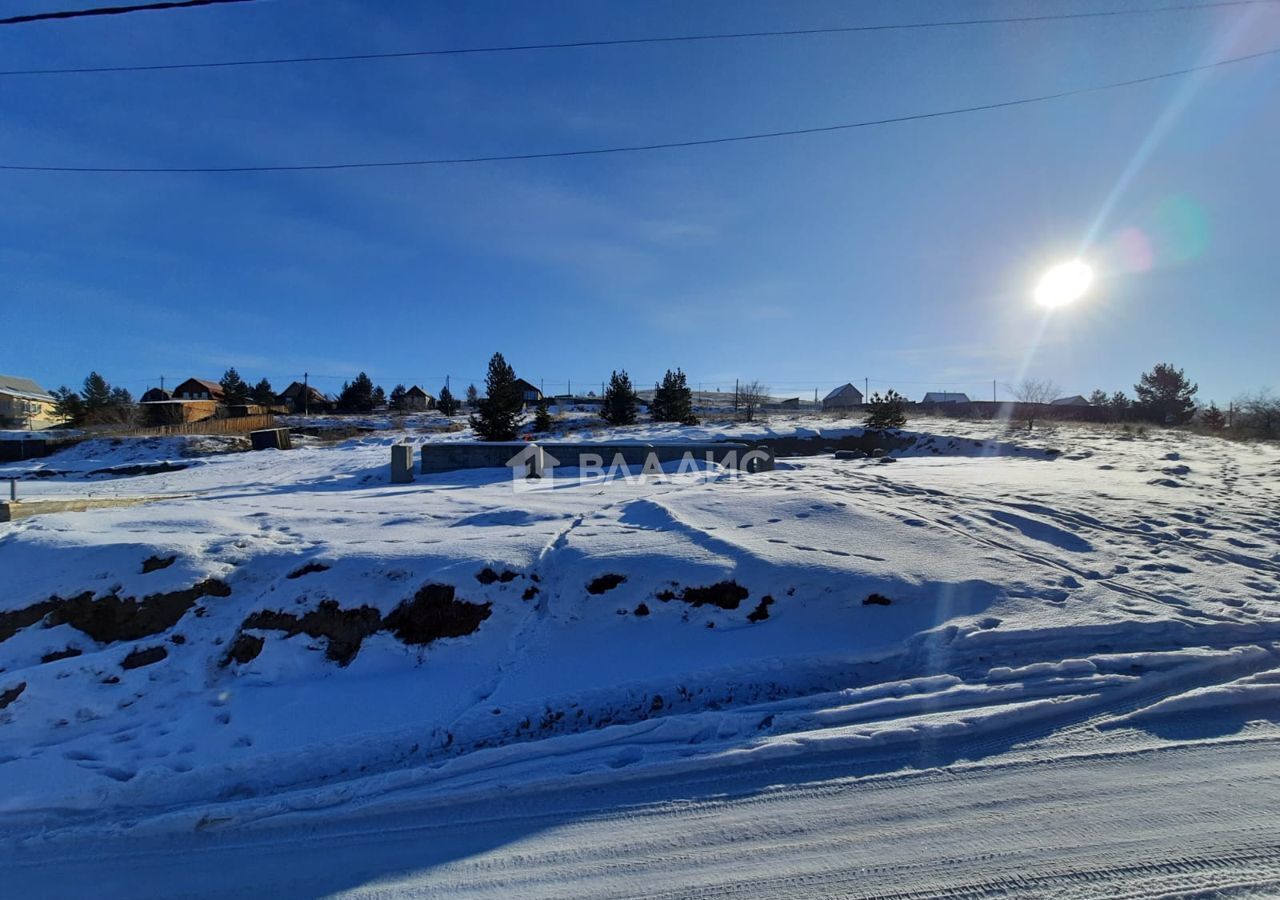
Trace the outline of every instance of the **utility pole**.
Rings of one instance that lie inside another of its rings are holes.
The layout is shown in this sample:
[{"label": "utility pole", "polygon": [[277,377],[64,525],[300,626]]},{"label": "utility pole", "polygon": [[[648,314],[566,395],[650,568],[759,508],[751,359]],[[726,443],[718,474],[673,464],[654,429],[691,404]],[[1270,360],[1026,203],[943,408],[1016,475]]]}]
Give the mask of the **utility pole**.
[{"label": "utility pole", "polygon": [[164,375],[160,376],[160,388],[162,392],[164,391],[164,387],[165,377]]},{"label": "utility pole", "polygon": [[304,415],[309,415],[309,373],[304,372]]},{"label": "utility pole", "polygon": [[992,381],[993,403],[997,402],[997,392],[996,381],[994,378]]},{"label": "utility pole", "polygon": [[864,402],[866,402],[869,396],[869,377],[864,377]]}]

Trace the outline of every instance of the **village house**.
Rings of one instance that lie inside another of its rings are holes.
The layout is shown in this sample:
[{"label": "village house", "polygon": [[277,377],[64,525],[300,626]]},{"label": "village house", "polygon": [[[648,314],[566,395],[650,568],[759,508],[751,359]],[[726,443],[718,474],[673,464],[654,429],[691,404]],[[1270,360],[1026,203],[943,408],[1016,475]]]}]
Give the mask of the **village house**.
[{"label": "village house", "polygon": [[860,409],[864,401],[863,394],[851,383],[847,383],[834,389],[823,398],[822,403],[823,411]]},{"label": "village house", "polygon": [[435,410],[437,404],[435,398],[416,384],[405,391],[403,403],[406,410],[415,411]]},{"label": "village house", "polygon": [[1052,406],[1090,406],[1088,399],[1081,395],[1073,395],[1056,399],[1050,402]]},{"label": "village house", "polygon": [[330,399],[313,386],[294,381],[279,394],[279,400],[291,413],[322,413],[331,411],[334,404]]},{"label": "village house", "polygon": [[971,402],[970,398],[965,393],[955,392],[927,392],[924,396],[922,402],[928,404],[961,403],[967,404]]},{"label": "village house", "polygon": [[194,378],[190,378],[175,387],[172,393],[172,400],[193,400],[222,402],[224,398],[224,391],[218,382]]},{"label": "village house", "polygon": [[526,380],[521,378],[517,378],[514,383],[515,387],[520,393],[523,401],[526,405],[539,403],[543,398],[543,394],[541,390]]},{"label": "village house", "polygon": [[52,395],[33,380],[14,376],[0,375],[0,427],[30,430],[46,428],[59,424],[61,420],[56,414],[56,401]]}]

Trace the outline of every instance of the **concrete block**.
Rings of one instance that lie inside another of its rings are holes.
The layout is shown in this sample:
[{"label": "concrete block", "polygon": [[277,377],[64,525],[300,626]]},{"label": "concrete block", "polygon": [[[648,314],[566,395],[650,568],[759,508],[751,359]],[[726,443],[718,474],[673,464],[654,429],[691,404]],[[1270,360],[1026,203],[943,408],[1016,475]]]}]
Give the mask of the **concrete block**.
[{"label": "concrete block", "polygon": [[413,464],[413,446],[408,444],[396,444],[391,447],[391,483],[408,483],[414,481]]},{"label": "concrete block", "polygon": [[287,450],[292,449],[290,434],[287,428],[270,428],[250,432],[249,435],[253,449],[258,450],[272,449]]},{"label": "concrete block", "polygon": [[427,474],[473,468],[505,468],[510,460],[531,446],[527,441],[509,442],[456,442],[424,443],[421,448],[421,473]]}]

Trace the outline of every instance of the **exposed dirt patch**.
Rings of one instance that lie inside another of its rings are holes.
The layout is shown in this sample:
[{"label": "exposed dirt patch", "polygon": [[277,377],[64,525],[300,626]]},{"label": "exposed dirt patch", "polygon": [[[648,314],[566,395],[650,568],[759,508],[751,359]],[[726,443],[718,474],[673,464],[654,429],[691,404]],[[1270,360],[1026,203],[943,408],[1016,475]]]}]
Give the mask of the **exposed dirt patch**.
[{"label": "exposed dirt patch", "polygon": [[436,639],[471,635],[491,614],[491,603],[478,604],[455,598],[455,589],[452,585],[428,584],[418,591],[413,598],[402,603],[386,617],[384,627],[392,632],[396,638],[407,644],[427,644]]},{"label": "exposed dirt patch", "polygon": [[289,637],[303,632],[313,638],[327,640],[326,657],[344,666],[350,663],[359,650],[364,638],[376,632],[381,627],[381,615],[374,607],[364,606],[348,610],[341,609],[336,601],[324,600],[317,608],[300,617],[290,613],[275,611],[262,611],[251,614],[242,624],[243,629],[283,630]]},{"label": "exposed dirt patch", "polygon": [[138,668],[153,664],[167,658],[168,652],[162,645],[153,647],[136,649],[127,655],[121,663],[121,668],[127,670]]},{"label": "exposed dirt patch", "polygon": [[161,557],[154,555],[143,561],[142,568],[142,574],[146,574],[169,567],[177,560],[177,554],[166,557]]},{"label": "exposed dirt patch", "polygon": [[184,470],[189,468],[189,464],[166,462],[120,466],[104,468],[90,471],[88,475],[104,475],[116,477],[129,477],[143,475],[157,474]]},{"label": "exposed dirt patch", "polygon": [[489,585],[496,582],[507,583],[519,577],[518,573],[507,569],[500,574],[491,568],[487,567],[476,575],[477,580],[484,585]]},{"label": "exposed dirt patch", "polygon": [[746,618],[753,623],[763,621],[769,618],[769,612],[768,607],[773,604],[774,598],[769,595],[765,595],[760,602]]},{"label": "exposed dirt patch", "polygon": [[149,595],[140,600],[111,594],[95,599],[89,591],[66,600],[53,599],[54,607],[48,618],[49,625],[68,624],[102,643],[143,638],[160,633],[172,627],[200,599],[207,596],[224,597],[232,592],[226,584],[216,579],[207,579],[185,590]]},{"label": "exposed dirt patch", "polygon": [[261,637],[241,632],[237,636],[228,650],[220,665],[224,667],[234,661],[239,664],[245,664],[256,658],[260,654],[265,640]]},{"label": "exposed dirt patch", "polygon": [[862,605],[869,605],[888,606],[892,604],[892,600],[878,593],[871,593],[862,601]]},{"label": "exposed dirt patch", "polygon": [[55,609],[61,601],[55,597],[18,610],[0,613],[0,643],[11,637],[19,630],[38,622]]},{"label": "exposed dirt patch", "polygon": [[424,645],[438,639],[471,635],[491,614],[491,603],[480,604],[457,599],[453,585],[427,584],[410,599],[403,602],[384,618],[376,609],[368,606],[343,611],[334,600],[323,601],[318,608],[301,616],[279,611],[259,611],[246,618],[237,637],[221,663],[224,667],[231,662],[245,663],[257,657],[263,648],[263,638],[243,633],[246,630],[281,630],[288,636],[299,634],[326,639],[326,657],[345,666],[356,656],[365,638],[379,631],[391,631],[396,638],[406,644]]},{"label": "exposed dirt patch", "polygon": [[749,591],[744,587],[731,580],[727,580],[704,587],[688,587],[684,588],[678,599],[697,607],[710,604],[722,609],[728,610],[737,609],[742,600],[748,597]]},{"label": "exposed dirt patch", "polygon": [[539,588],[531,584],[522,594],[522,600],[528,601],[533,599],[540,593]]},{"label": "exposed dirt patch", "polygon": [[587,593],[594,595],[599,595],[615,588],[626,581],[626,577],[619,574],[607,573],[592,580],[587,586]]},{"label": "exposed dirt patch", "polygon": [[65,650],[54,651],[43,655],[41,658],[41,664],[54,662],[63,659],[76,657],[82,654],[83,651],[78,648],[68,646]]},{"label": "exposed dirt patch", "polygon": [[297,579],[309,574],[326,571],[331,567],[323,563],[316,561],[311,561],[287,575],[287,579]]},{"label": "exposed dirt patch", "polygon": [[638,617],[642,617],[650,615],[650,610],[646,603],[641,602],[632,613]]},{"label": "exposed dirt patch", "polygon": [[0,691],[0,710],[3,710],[19,697],[23,693],[27,686],[25,682],[21,682],[12,688]]}]

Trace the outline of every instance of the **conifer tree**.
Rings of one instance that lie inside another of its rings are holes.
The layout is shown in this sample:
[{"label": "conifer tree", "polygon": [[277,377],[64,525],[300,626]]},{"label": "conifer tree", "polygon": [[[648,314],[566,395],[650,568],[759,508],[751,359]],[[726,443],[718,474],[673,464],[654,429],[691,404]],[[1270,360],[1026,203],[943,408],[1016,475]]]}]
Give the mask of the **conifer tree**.
[{"label": "conifer tree", "polygon": [[466,404],[469,409],[474,409],[477,407],[479,399],[478,391],[475,384],[470,384],[466,390],[465,396],[466,400]]},{"label": "conifer tree", "polygon": [[230,405],[244,404],[248,402],[251,392],[249,385],[242,378],[234,367],[233,367],[226,370],[219,383],[224,393],[224,402]]},{"label": "conifer tree", "polygon": [[406,396],[406,389],[405,385],[401,383],[396,385],[392,390],[389,396],[389,404],[391,409],[395,411],[404,411],[406,407],[405,394]]},{"label": "conifer tree", "polygon": [[373,407],[382,407],[386,405],[387,401],[387,397],[383,388],[380,385],[374,388],[372,395]]},{"label": "conifer tree", "polygon": [[867,403],[868,414],[864,422],[866,427],[877,430],[902,428],[906,423],[906,399],[893,389],[889,389],[883,396],[878,392],[872,394]]},{"label": "conifer tree", "polygon": [[1109,402],[1109,398],[1105,391],[1096,388],[1089,396],[1088,401],[1091,406],[1098,407],[1106,407]]},{"label": "conifer tree", "polygon": [[1209,406],[1202,411],[1200,421],[1207,428],[1214,431],[1221,431],[1226,427],[1227,423],[1226,415],[1217,407],[1215,402],[1211,401]]},{"label": "conifer tree", "polygon": [[510,441],[516,438],[519,419],[523,409],[523,398],[515,384],[516,378],[514,370],[505,360],[499,351],[490,359],[486,381],[486,398],[477,402],[477,413],[470,417],[471,426],[483,441]]},{"label": "conifer tree", "polygon": [[254,403],[261,406],[273,406],[277,401],[275,393],[269,380],[264,377],[252,388],[251,398]]},{"label": "conifer tree", "polygon": [[650,406],[651,419],[656,422],[677,422],[683,424],[697,424],[692,405],[692,393],[688,386],[686,377],[682,370],[678,369],[674,371],[667,370],[661,383],[655,386],[654,398]]},{"label": "conifer tree", "polygon": [[81,396],[85,413],[92,414],[109,406],[111,401],[111,389],[109,383],[98,373],[94,370],[84,380]]},{"label": "conifer tree", "polygon": [[1187,379],[1183,370],[1174,368],[1171,364],[1161,363],[1155,366],[1151,372],[1144,373],[1136,387],[1137,403],[1145,415],[1154,421],[1165,424],[1178,425],[1188,422],[1195,413],[1194,397],[1199,387]]},{"label": "conifer tree", "polygon": [[441,388],[437,402],[437,408],[439,412],[446,416],[454,416],[459,410],[459,402],[453,395],[447,383]]},{"label": "conifer tree", "polygon": [[613,371],[602,401],[601,416],[608,424],[616,426],[629,425],[636,423],[637,405],[637,396],[628,374],[624,369],[621,373]]},{"label": "conifer tree", "polygon": [[548,402],[545,397],[538,401],[536,407],[533,428],[535,432],[542,433],[550,432],[554,427],[554,421],[549,411]]},{"label": "conifer tree", "polygon": [[51,392],[56,401],[56,414],[71,425],[78,425],[83,422],[86,414],[84,403],[80,395],[65,385]]},{"label": "conifer tree", "polygon": [[337,404],[339,409],[350,412],[370,412],[374,406],[374,385],[366,373],[360,372],[352,383],[344,383]]}]

